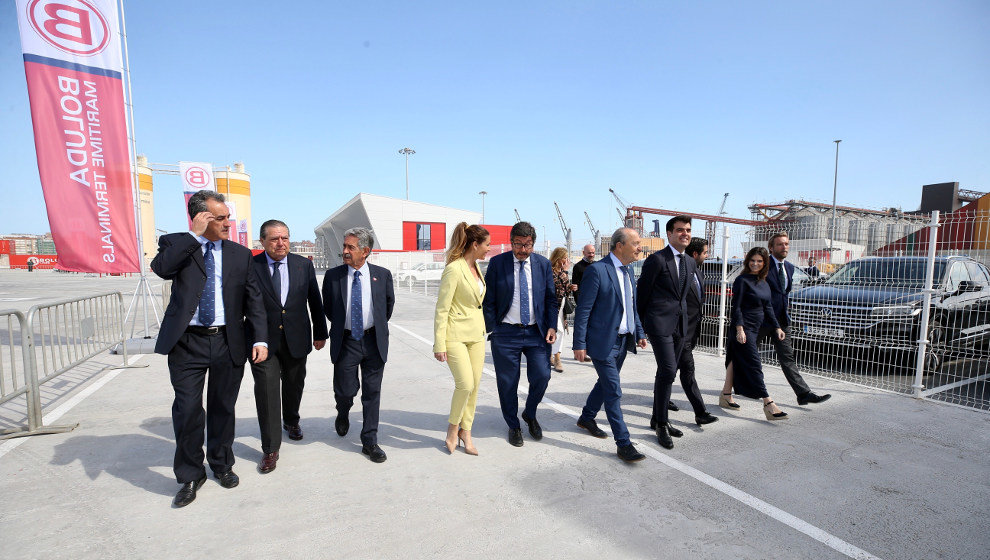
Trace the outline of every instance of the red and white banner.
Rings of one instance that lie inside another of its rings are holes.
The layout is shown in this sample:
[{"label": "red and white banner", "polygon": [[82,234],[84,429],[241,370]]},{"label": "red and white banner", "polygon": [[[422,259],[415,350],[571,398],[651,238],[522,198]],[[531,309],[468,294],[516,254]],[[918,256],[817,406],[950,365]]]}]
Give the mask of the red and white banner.
[{"label": "red and white banner", "polygon": [[134,212],[132,178],[124,106],[121,48],[116,2],[112,0],[16,0],[18,19],[33,123],[39,171],[53,237],[58,253],[58,268],[71,271],[112,273],[140,271]]},{"label": "red and white banner", "polygon": [[[182,180],[185,204],[184,208],[188,208],[188,202],[192,195],[197,191],[207,189],[212,190],[216,189],[214,178],[213,168],[211,164],[199,162],[187,162],[179,161],[179,173]],[[187,212],[187,217],[188,225],[191,230],[192,222]]]}]

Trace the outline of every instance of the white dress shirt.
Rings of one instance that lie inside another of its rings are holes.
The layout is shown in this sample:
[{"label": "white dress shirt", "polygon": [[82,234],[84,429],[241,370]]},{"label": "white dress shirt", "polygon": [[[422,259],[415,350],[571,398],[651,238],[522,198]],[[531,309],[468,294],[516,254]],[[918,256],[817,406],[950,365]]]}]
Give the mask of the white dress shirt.
[{"label": "white dress shirt", "polygon": [[[677,272],[679,278],[680,272],[680,264],[683,259],[678,256],[684,254],[679,251],[672,245],[668,245],[670,248],[674,256],[674,261]],[[686,254],[684,258],[687,258]]]},{"label": "white dress shirt", "polygon": [[[374,326],[373,311],[372,294],[370,269],[366,261],[359,270],[361,274],[360,278],[361,286],[363,326],[366,331]],[[346,299],[344,303],[346,311],[345,314],[345,329],[350,330],[351,322],[351,290],[354,278],[354,272],[356,271],[351,265],[346,268],[348,273]]]},{"label": "white dress shirt", "polygon": [[[609,254],[612,263],[616,270],[616,274],[619,282],[620,292],[620,299],[623,305],[623,311],[618,328],[618,334],[628,334],[627,321],[629,310],[625,308],[625,301],[626,289],[625,280],[626,276],[622,269],[623,265],[619,259],[612,253]],[[632,285],[631,269],[629,280]]]},{"label": "white dress shirt", "polygon": [[[225,325],[225,313],[222,294],[222,246],[223,240],[213,241],[214,247],[212,252],[214,260],[214,283],[215,303],[214,322],[209,326],[221,326]],[[210,240],[204,237],[188,232],[197,239],[201,245],[201,251],[205,259],[206,249],[206,245]],[[195,326],[203,326],[199,319],[199,308],[198,304],[188,325]]]},{"label": "white dress shirt", "polygon": [[[518,324],[522,323],[520,309],[521,303],[519,274],[520,270],[519,261],[513,256],[512,261],[514,284],[513,298],[510,307],[503,320],[503,323]],[[530,322],[527,324],[532,325],[536,323],[533,302],[533,285],[532,262],[531,258],[527,257],[522,268],[525,270],[528,286]]]},{"label": "white dress shirt", "polygon": [[273,263],[278,262],[280,263],[279,268],[281,293],[279,294],[281,306],[284,306],[286,302],[289,288],[289,282],[288,261],[287,256],[280,261],[273,260],[267,252],[265,254],[268,264],[269,278],[273,275],[274,268]]}]

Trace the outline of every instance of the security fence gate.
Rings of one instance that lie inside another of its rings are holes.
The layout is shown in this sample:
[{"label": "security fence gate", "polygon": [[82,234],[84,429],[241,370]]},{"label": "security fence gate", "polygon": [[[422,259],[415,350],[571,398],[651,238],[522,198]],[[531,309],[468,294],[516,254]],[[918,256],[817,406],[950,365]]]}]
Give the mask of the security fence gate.
[{"label": "security fence gate", "polygon": [[[940,216],[938,212],[888,224],[850,220],[834,229],[837,233],[829,238],[814,237],[822,228],[789,223],[747,228],[725,228],[724,237],[714,243],[710,253],[718,256],[702,265],[708,298],[699,346],[711,352],[722,354],[730,315],[732,281],[743,272],[743,257],[752,246],[768,247],[768,241],[776,231],[787,231],[790,246],[785,260],[796,266],[789,301],[790,328],[789,332],[799,366],[805,371],[868,386],[990,411],[987,380],[990,376],[990,251],[990,213],[974,210]],[[772,346],[766,340],[760,345],[764,363],[777,364]]]}]

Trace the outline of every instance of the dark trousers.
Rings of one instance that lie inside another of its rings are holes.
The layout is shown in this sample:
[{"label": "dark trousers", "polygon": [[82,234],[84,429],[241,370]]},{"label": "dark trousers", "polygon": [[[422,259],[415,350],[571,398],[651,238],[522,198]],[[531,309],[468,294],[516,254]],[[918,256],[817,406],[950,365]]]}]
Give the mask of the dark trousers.
[{"label": "dark trousers", "polygon": [[617,445],[622,447],[630,444],[630,436],[623,418],[621,407],[621,393],[620,371],[628,350],[635,343],[634,338],[631,334],[618,335],[615,342],[606,359],[602,360],[593,358],[592,361],[598,376],[598,380],[590,393],[582,410],[581,419],[586,420],[593,420],[597,414],[603,407]]},{"label": "dark trousers", "polygon": [[518,387],[520,376],[521,357],[525,355],[527,363],[527,375],[529,389],[523,414],[524,418],[535,419],[537,407],[544,397],[550,378],[550,347],[536,325],[525,327],[517,327],[505,324],[498,324],[490,336],[497,386],[503,418],[510,429],[520,429],[518,414]]},{"label": "dark trousers", "polygon": [[667,406],[670,400],[672,385],[675,379],[678,365],[683,346],[683,337],[676,332],[671,335],[648,335],[657,365],[657,369],[655,377],[654,398],[652,417],[659,425],[668,422],[668,413]]},{"label": "dark trousers", "polygon": [[800,397],[812,392],[798,370],[791,342],[791,338],[790,327],[784,328],[785,334],[785,339],[781,341],[777,339],[774,329],[762,329],[760,332],[760,339],[767,338],[774,345],[778,361],[787,381],[796,395]]},{"label": "dark trousers", "polygon": [[[206,474],[203,462],[205,456],[214,473],[229,471],[234,463],[232,448],[235,423],[235,406],[243,374],[243,365],[236,365],[232,362],[224,334],[208,335],[184,333],[168,355],[170,378],[175,394],[172,409],[172,415],[176,444],[173,469],[176,479],[180,484],[197,480]],[[206,410],[203,409],[203,392],[206,384]],[[206,431],[206,452],[204,456],[204,427]],[[210,378],[207,385],[207,370]]]},{"label": "dark trousers", "polygon": [[254,392],[261,437],[262,451],[267,454],[279,451],[282,440],[282,425],[295,426],[299,424],[299,410],[305,382],[307,356],[296,358],[291,356],[283,333],[278,352],[270,353],[266,361],[250,364],[255,382]]},{"label": "dark trousers", "polygon": [[[363,418],[363,425],[360,437],[363,445],[373,445],[377,443],[381,387],[385,363],[382,359],[378,350],[375,333],[372,331],[365,334],[360,341],[355,340],[345,332],[340,353],[334,365],[333,387],[338,414],[346,416],[353,405],[354,399],[360,388]],[[360,382],[358,374],[360,366]]]},{"label": "dark trousers", "polygon": [[678,368],[680,372],[680,381],[683,389],[694,411],[696,416],[706,414],[707,412],[695,375],[695,363],[693,355],[693,350],[695,346],[694,341],[685,343],[678,364]]}]

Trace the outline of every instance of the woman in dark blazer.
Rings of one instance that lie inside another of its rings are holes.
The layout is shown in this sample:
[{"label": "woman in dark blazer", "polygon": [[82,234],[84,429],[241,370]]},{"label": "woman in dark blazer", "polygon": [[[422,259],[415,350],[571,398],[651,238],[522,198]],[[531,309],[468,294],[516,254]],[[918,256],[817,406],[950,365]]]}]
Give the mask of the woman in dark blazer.
[{"label": "woman in dark blazer", "polygon": [[764,412],[767,420],[781,420],[787,418],[787,414],[781,411],[770,397],[765,386],[758,346],[758,333],[765,320],[775,328],[778,339],[783,340],[785,333],[779,326],[771,305],[771,291],[766,279],[770,266],[769,254],[764,247],[754,247],[746,255],[743,272],[733,282],[730,336],[726,361],[726,377],[719,403],[722,408],[736,409],[740,407],[732,399],[732,388],[738,395],[762,399]]}]

